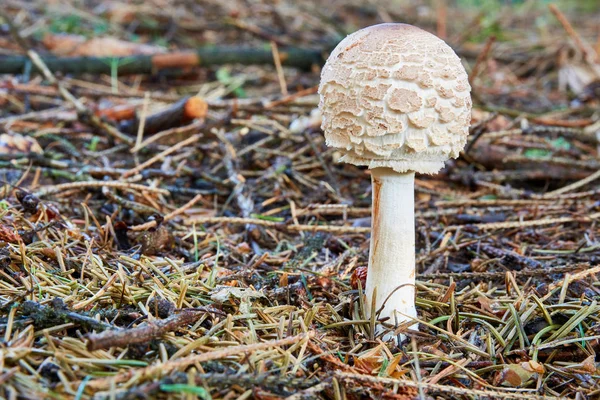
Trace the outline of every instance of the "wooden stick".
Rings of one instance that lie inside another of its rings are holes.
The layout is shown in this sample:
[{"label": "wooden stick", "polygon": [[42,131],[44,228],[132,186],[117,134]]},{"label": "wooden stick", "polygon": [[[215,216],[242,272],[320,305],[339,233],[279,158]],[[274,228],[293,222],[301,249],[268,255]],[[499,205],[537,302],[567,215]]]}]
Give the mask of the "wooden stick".
[{"label": "wooden stick", "polygon": [[130,329],[106,330],[100,333],[96,333],[88,335],[87,349],[91,351],[116,347],[124,347],[131,344],[137,344],[147,342],[159,337],[168,332],[174,331],[182,327],[186,327],[194,323],[201,317],[207,313],[215,312],[219,312],[218,310],[203,307],[199,309],[185,309],[165,319],[153,320],[140,326]]},{"label": "wooden stick", "polygon": [[584,42],[564,15],[554,4],[550,4],[548,7],[558,20],[561,24],[567,33],[573,40],[578,49],[584,54],[586,61],[594,63],[598,61],[598,56],[596,52],[593,47]]},{"label": "wooden stick", "polygon": [[271,227],[285,231],[297,232],[301,231],[316,232],[320,232],[356,234],[362,234],[371,232],[371,228],[363,227],[340,226],[322,225],[290,225],[283,223],[253,218],[223,217],[191,217],[185,220],[187,224],[195,223],[202,224],[220,223],[241,224],[251,224]]},{"label": "wooden stick", "polygon": [[[527,221],[514,221],[506,222],[474,224],[469,226],[475,228],[483,230],[512,229],[515,228],[522,228],[566,223],[570,222],[579,221],[589,222],[600,218],[600,212],[584,216],[566,217],[535,220]],[[453,226],[449,226],[445,229],[448,231],[454,231],[460,228],[464,228],[464,225],[457,225]]]},{"label": "wooden stick", "polygon": [[571,184],[555,190],[547,193],[542,198],[552,198],[558,195],[566,193],[574,190],[586,185],[591,182],[600,178],[600,170],[599,170],[585,178]]},{"label": "wooden stick", "polygon": [[276,100],[270,102],[265,105],[265,109],[271,109],[277,106],[291,102],[301,97],[316,93],[318,89],[318,86],[314,86],[306,89],[301,90],[295,93],[288,95]]},{"label": "wooden stick", "polygon": [[283,70],[281,63],[281,59],[276,42],[271,41],[271,47],[273,55],[274,62],[276,69],[281,90],[282,96],[288,96],[287,86]]},{"label": "wooden stick", "polygon": [[539,400],[559,400],[559,397],[547,396],[543,396],[535,394],[535,388],[527,391],[521,390],[516,392],[500,388],[494,388],[494,390],[485,390],[455,387],[454,386],[435,384],[424,382],[419,383],[408,380],[402,379],[384,378],[375,376],[351,373],[339,371],[334,371],[335,376],[343,380],[351,382],[359,381],[380,384],[396,385],[401,386],[418,388],[420,384],[427,392],[436,391],[444,393],[452,393],[457,395],[474,396],[479,396],[482,398],[498,398],[520,400],[528,400],[532,399]]},{"label": "wooden stick", "polygon": [[[95,115],[101,118],[105,118],[109,120],[117,122],[136,118],[136,110],[138,106],[129,104],[124,104],[113,107],[105,109],[100,109],[95,111]],[[48,88],[45,87],[39,87],[44,90]],[[55,93],[51,93],[50,96],[57,94]]]},{"label": "wooden stick", "polygon": [[[208,104],[200,97],[194,96],[192,97],[184,98],[168,107],[156,113],[147,116],[144,123],[143,132],[144,135],[152,134],[176,127],[180,127],[189,123],[194,120],[206,117],[208,109]],[[122,129],[126,132],[133,134],[139,130],[141,123],[141,117],[123,125]]]},{"label": "wooden stick", "polygon": [[139,192],[145,191],[168,195],[170,191],[163,189],[150,187],[144,185],[127,182],[117,181],[83,181],[79,182],[72,182],[61,184],[43,187],[34,194],[38,197],[44,196],[72,189],[98,188],[105,187],[103,186],[127,190],[131,190]]},{"label": "wooden stick", "polygon": [[[164,222],[168,221],[179,215],[183,213],[194,205],[200,200],[202,199],[202,195],[198,195],[181,207],[168,214],[165,215],[163,219]],[[146,223],[134,226],[129,229],[132,231],[140,231],[145,230],[156,227],[158,223],[154,220]]]},{"label": "wooden stick", "polygon": [[[222,47],[218,48],[202,48],[195,51],[178,52],[152,55],[140,55],[124,57],[45,57],[41,58],[51,72],[61,72],[65,74],[111,74],[111,65],[118,65],[117,71],[120,76],[135,74],[153,74],[159,71],[171,69],[188,69],[193,67],[222,65],[227,64],[262,65],[272,65],[273,59],[271,50],[242,47]],[[322,65],[324,61],[321,50],[294,48],[286,48],[279,51],[282,65],[305,69],[309,69],[313,65]],[[9,56],[1,58],[0,67],[0,74],[21,74],[29,59],[25,56]]]},{"label": "wooden stick", "polygon": [[445,41],[447,37],[447,7],[446,0],[436,0],[437,11],[436,15],[437,29],[437,36]]},{"label": "wooden stick", "polygon": [[492,46],[496,40],[496,36],[490,36],[487,40],[485,45],[482,51],[477,57],[475,64],[468,79],[470,85],[472,85],[475,79],[478,75],[481,67],[481,64],[487,59],[490,52]]}]

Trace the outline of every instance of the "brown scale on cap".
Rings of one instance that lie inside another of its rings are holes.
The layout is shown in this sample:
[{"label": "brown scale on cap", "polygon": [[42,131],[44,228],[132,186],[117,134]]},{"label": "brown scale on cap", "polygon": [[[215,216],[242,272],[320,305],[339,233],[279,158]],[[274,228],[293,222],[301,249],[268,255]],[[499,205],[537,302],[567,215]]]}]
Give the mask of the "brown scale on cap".
[{"label": "brown scale on cap", "polygon": [[400,173],[412,171],[423,173],[437,173],[448,158],[456,158],[466,143],[471,114],[470,88],[467,75],[457,55],[445,42],[433,35],[413,26],[402,24],[382,24],[363,29],[347,37],[336,47],[323,68],[319,90],[321,97],[320,107],[323,113],[323,127],[328,145],[341,149],[345,153],[342,161],[371,168],[389,167]]}]

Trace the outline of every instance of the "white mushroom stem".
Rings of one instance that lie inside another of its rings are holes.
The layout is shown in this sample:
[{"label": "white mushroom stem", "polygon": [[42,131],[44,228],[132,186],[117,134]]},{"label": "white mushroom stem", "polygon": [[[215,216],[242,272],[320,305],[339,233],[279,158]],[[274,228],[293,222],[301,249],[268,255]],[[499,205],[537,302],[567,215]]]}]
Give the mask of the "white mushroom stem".
[{"label": "white mushroom stem", "polygon": [[[378,319],[388,318],[384,323],[393,326],[416,317],[415,300],[415,230],[414,207],[414,172],[398,173],[389,168],[375,168],[371,170],[372,184],[372,227],[369,264],[365,291],[367,300],[367,312],[370,313],[373,295],[376,288],[375,306],[377,311],[383,307]],[[410,329],[417,329],[417,324],[413,324]]]}]

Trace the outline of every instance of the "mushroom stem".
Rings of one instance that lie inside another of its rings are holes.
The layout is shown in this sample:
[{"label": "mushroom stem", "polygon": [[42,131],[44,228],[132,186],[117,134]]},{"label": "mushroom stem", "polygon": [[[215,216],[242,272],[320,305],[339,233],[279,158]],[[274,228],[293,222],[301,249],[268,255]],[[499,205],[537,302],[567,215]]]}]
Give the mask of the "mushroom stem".
[{"label": "mushroom stem", "polygon": [[[416,317],[415,300],[415,231],[414,208],[414,172],[399,173],[389,168],[375,168],[371,170],[372,184],[372,229],[370,247],[370,255],[366,285],[367,309],[370,314],[373,294],[376,287],[375,309],[379,311],[384,306],[377,318],[386,319],[384,323],[394,326],[410,319]],[[413,324],[410,329],[417,329],[417,324]]]}]

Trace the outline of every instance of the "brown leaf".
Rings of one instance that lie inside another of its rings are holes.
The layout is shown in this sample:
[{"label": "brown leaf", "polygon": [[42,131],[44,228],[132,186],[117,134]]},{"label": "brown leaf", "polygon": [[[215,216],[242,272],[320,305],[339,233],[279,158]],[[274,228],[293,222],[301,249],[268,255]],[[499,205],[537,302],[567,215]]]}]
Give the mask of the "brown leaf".
[{"label": "brown leaf", "polygon": [[[370,374],[385,372],[383,376],[400,377],[406,374],[408,371],[403,368],[400,364],[402,358],[402,354],[398,354],[395,358],[383,343],[363,353],[358,357],[355,358],[354,362],[354,366],[356,369],[365,371],[365,373]],[[383,368],[386,360],[390,361],[385,367],[386,367],[385,371],[381,371],[382,366]]]},{"label": "brown leaf", "polygon": [[249,254],[252,252],[252,248],[250,246],[247,242],[241,242],[236,246],[236,250],[241,254]]},{"label": "brown leaf", "polygon": [[77,56],[100,57],[123,57],[142,54],[150,55],[153,54],[162,53],[166,50],[162,47],[124,41],[110,37],[104,37],[88,39],[82,36],[62,34],[58,35],[46,34],[43,39],[43,44],[54,54],[58,56]]},{"label": "brown leaf", "polygon": [[520,363],[521,367],[527,371],[534,373],[544,373],[545,371],[544,365],[534,360],[530,360],[530,361]]},{"label": "brown leaf", "polygon": [[35,139],[31,137],[13,133],[9,134],[0,134],[0,153],[5,154],[32,153],[41,154],[43,151],[41,147]]},{"label": "brown leaf", "polygon": [[360,281],[362,289],[364,290],[366,284],[367,272],[367,267],[357,267],[353,272],[351,276],[350,282],[353,289],[358,289],[358,282]]},{"label": "brown leaf", "polygon": [[154,255],[171,248],[174,243],[174,239],[171,233],[164,225],[161,225],[154,230],[144,232],[137,237],[137,241],[142,247],[141,252],[146,255]]},{"label": "brown leaf", "polygon": [[57,208],[57,207],[51,204],[47,203],[42,206],[43,207],[38,207],[36,212],[29,218],[32,222],[40,219],[49,221],[54,220],[60,220],[60,213]]},{"label": "brown leaf", "polygon": [[597,76],[596,71],[587,64],[573,61],[574,62],[567,62],[562,65],[559,70],[559,90],[566,91],[567,88],[577,95],[581,94],[589,84],[591,84]]},{"label": "brown leaf", "polygon": [[403,354],[400,353],[394,357],[389,364],[386,370],[386,375],[393,378],[398,379],[405,375],[409,372],[408,369],[404,369],[399,366],[403,358]]},{"label": "brown leaf", "polygon": [[21,239],[20,235],[15,231],[9,227],[3,224],[0,224],[0,241],[11,243],[18,243]]},{"label": "brown leaf", "polygon": [[494,384],[497,386],[520,387],[526,384],[536,373],[531,370],[535,364],[540,365],[543,370],[543,366],[539,363],[533,362],[534,364],[530,364],[530,362],[525,362],[518,364],[513,364],[505,365],[504,369],[498,373],[494,380]]},{"label": "brown leaf", "polygon": [[589,373],[595,373],[597,369],[594,355],[591,355],[585,359],[582,363],[582,370]]},{"label": "brown leaf", "polygon": [[280,277],[279,281],[279,285],[280,287],[284,287],[288,286],[288,275],[287,273],[283,273]]}]

